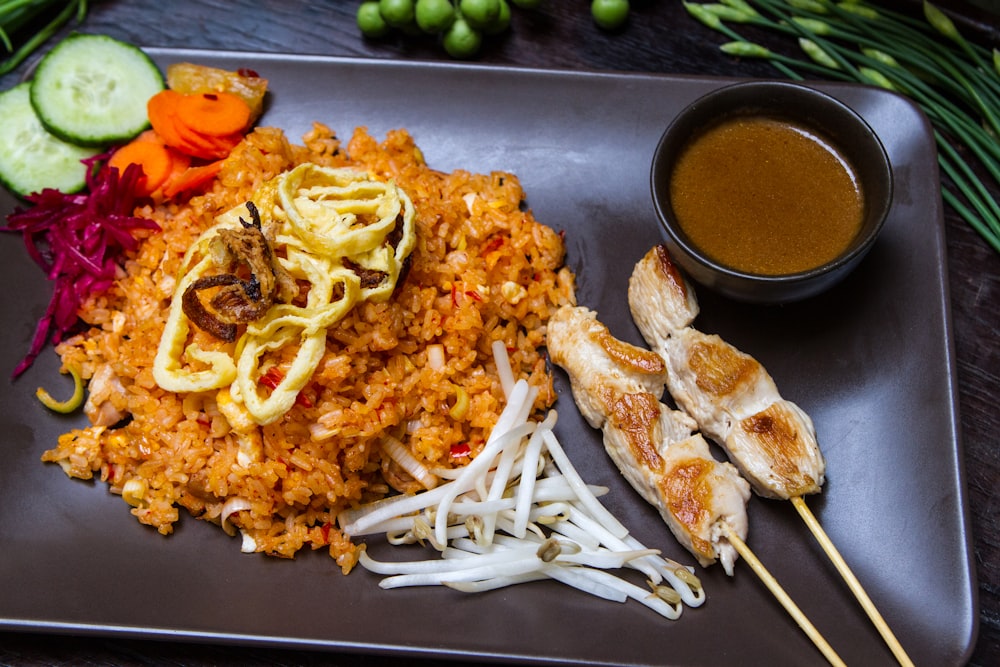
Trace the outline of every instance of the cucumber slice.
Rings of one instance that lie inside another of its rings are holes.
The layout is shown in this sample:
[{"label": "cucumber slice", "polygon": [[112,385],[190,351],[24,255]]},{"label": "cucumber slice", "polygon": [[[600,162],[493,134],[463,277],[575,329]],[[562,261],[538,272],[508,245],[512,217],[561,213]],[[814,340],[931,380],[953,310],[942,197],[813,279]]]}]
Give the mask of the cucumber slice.
[{"label": "cucumber slice", "polygon": [[0,94],[0,161],[0,181],[12,192],[21,197],[46,188],[54,188],[70,194],[80,190],[85,186],[87,167],[80,161],[98,154],[99,149],[82,147],[65,142],[49,133],[40,122],[30,102],[29,83],[24,82]]},{"label": "cucumber slice", "polygon": [[63,40],[40,61],[31,85],[31,101],[41,121],[49,131],[64,140],[81,145],[96,146],[125,142],[149,127],[146,106],[148,99],[164,88],[163,76],[151,59],[137,47],[104,35],[74,33]]}]

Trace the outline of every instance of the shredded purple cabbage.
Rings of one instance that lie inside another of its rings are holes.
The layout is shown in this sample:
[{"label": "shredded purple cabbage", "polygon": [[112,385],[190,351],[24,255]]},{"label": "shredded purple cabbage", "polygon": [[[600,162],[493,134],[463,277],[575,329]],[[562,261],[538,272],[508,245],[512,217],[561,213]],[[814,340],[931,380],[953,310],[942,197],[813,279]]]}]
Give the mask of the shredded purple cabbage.
[{"label": "shredded purple cabbage", "polygon": [[21,232],[28,254],[46,273],[53,286],[52,297],[44,314],[38,323],[28,353],[12,372],[15,378],[28,369],[50,339],[55,345],[77,324],[79,307],[93,294],[102,292],[112,285],[120,269],[118,261],[123,252],[137,249],[138,242],[131,232],[136,229],[160,230],[155,222],[132,215],[137,202],[136,183],[142,176],[141,166],[129,165],[121,175],[117,168],[106,167],[107,154],[82,160],[88,166],[86,190],[78,194],[68,194],[48,188],[25,198],[34,206],[17,209],[7,217],[7,231]]}]

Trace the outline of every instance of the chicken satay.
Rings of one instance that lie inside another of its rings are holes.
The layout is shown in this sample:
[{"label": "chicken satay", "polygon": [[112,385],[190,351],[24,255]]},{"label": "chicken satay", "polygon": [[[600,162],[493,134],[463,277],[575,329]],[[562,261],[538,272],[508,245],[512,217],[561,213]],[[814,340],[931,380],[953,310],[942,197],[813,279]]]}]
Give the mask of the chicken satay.
[{"label": "chicken satay", "polygon": [[628,297],[633,319],[648,344],[663,357],[669,369],[667,387],[677,405],[694,418],[702,432],[725,449],[730,458],[760,496],[787,499],[819,492],[824,481],[825,463],[817,443],[814,426],[808,415],[795,404],[782,398],[771,376],[759,362],[717,336],[703,333],[691,326],[699,312],[694,291],[673,263],[666,248],[660,245],[650,250],[637,264],[630,279]]},{"label": "chicken satay", "polygon": [[658,511],[676,538],[704,567],[718,561],[730,576],[738,554],[727,538],[730,532],[745,540],[748,527],[746,506],[751,490],[732,465],[714,459],[704,438],[695,432],[696,424],[688,415],[659,402],[668,373],[661,356],[614,338],[593,312],[583,307],[563,306],[551,317],[547,331],[547,344],[552,361],[568,372],[573,396],[583,416],[591,426],[602,431],[605,450],[631,486]]}]

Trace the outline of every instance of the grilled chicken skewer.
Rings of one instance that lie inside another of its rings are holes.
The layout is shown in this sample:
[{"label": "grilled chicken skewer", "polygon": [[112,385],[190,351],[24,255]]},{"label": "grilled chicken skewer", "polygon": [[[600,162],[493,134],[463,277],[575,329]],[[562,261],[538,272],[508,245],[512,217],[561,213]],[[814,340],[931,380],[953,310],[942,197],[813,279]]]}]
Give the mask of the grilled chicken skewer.
[{"label": "grilled chicken skewer", "polygon": [[718,560],[731,576],[736,555],[740,554],[833,666],[843,666],[841,659],[745,544],[747,529],[746,503],[750,496],[750,486],[731,464],[715,460],[691,416],[660,403],[668,370],[661,356],[614,338],[593,312],[583,307],[563,306],[548,321],[547,344],[552,361],[568,372],[573,396],[583,416],[591,426],[602,430],[605,449],[628,482],[658,511],[674,535],[705,567]]},{"label": "grilled chicken skewer", "polygon": [[606,451],[627,480],[646,501],[656,507],[678,541],[689,550],[703,567],[720,560],[727,574],[731,574],[737,553],[727,536],[731,532],[745,539],[747,528],[746,504],[751,490],[732,465],[714,459],[691,417],[660,403],[668,370],[658,355],[614,338],[592,311],[582,307],[564,306],[555,313],[547,327],[547,345],[552,361],[567,371],[576,403],[589,425],[602,431]]},{"label": "grilled chicken skewer", "polygon": [[820,492],[825,476],[825,461],[820,453],[812,420],[797,405],[782,398],[768,372],[754,359],[716,336],[702,333],[691,326],[699,311],[694,291],[672,261],[666,248],[662,244],[651,249],[637,264],[629,281],[628,298],[634,321],[648,344],[662,356],[669,367],[668,390],[678,405],[693,417],[703,432],[722,446],[759,496],[790,500],[824,549],[900,664],[906,667],[913,664],[876,607],[805,503],[804,495]]},{"label": "grilled chicken skewer", "polygon": [[824,481],[825,463],[817,442],[812,420],[797,405],[782,398],[772,378],[760,363],[715,335],[704,334],[690,326],[699,312],[693,291],[674,265],[664,246],[656,246],[638,262],[630,279],[628,297],[633,319],[649,345],[664,358],[669,368],[667,388],[679,407],[693,417],[704,434],[721,445],[759,496],[786,499],[819,492]]}]

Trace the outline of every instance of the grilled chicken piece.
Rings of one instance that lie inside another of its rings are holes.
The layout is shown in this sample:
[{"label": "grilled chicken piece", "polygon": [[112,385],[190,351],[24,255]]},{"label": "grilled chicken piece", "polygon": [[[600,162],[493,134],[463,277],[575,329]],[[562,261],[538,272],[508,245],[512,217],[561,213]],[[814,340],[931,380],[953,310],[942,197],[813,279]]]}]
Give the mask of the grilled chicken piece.
[{"label": "grilled chicken piece", "polygon": [[731,576],[737,553],[726,537],[729,531],[745,540],[748,526],[745,506],[751,490],[732,465],[713,459],[704,437],[693,432],[697,425],[689,416],[660,402],[668,372],[661,356],[614,338],[592,311],[581,307],[563,306],[551,317],[547,331],[548,350],[553,361],[567,371],[575,400],[588,424],[602,430],[605,449],[625,478],[647,502],[656,507],[676,538],[704,567],[718,560]]},{"label": "grilled chicken piece", "polygon": [[678,406],[694,418],[702,432],[722,446],[758,494],[765,497],[788,499],[820,491],[825,476],[825,463],[817,443],[813,422],[797,405],[782,398],[772,378],[760,363],[715,335],[704,334],[690,326],[699,312],[694,292],[672,261],[665,247],[656,245],[636,266],[630,279],[628,298],[634,320],[649,345],[663,357],[669,368],[667,386]]}]

